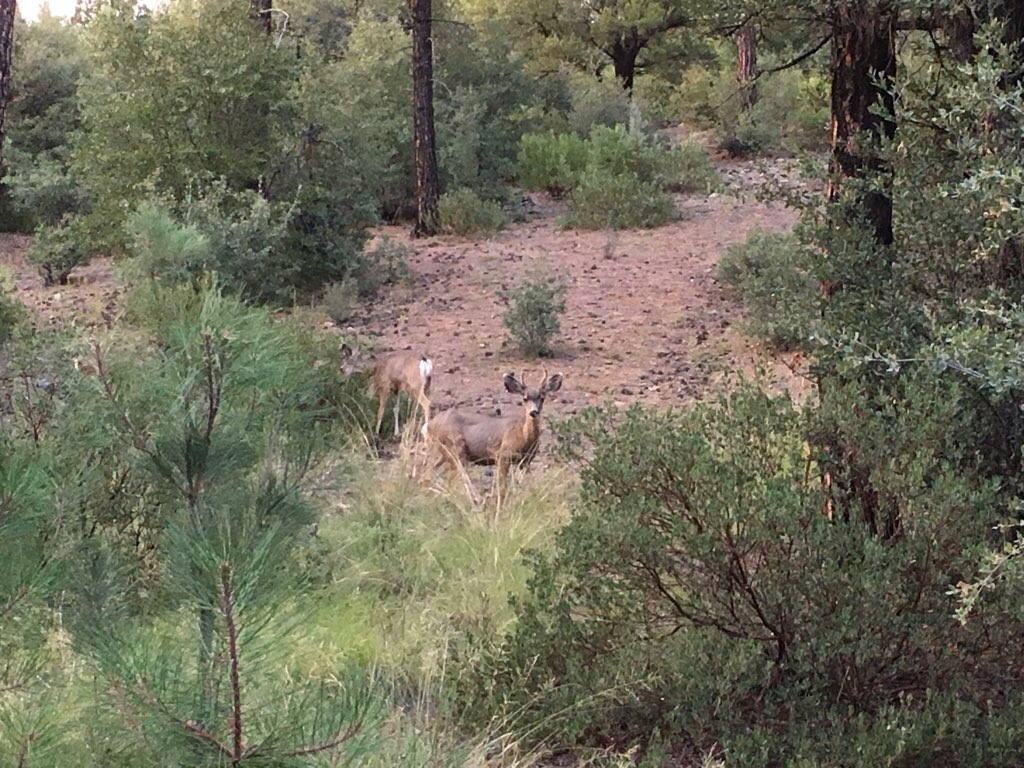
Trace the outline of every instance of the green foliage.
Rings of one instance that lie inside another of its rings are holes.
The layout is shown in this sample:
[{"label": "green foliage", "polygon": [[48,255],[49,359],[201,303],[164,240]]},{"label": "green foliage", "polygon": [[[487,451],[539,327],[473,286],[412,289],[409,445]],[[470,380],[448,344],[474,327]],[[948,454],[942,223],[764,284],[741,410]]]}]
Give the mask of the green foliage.
[{"label": "green foliage", "polygon": [[564,225],[569,228],[590,229],[614,229],[655,228],[671,220],[675,211],[673,200],[656,183],[643,181],[639,175],[632,171],[616,174],[605,173],[597,169],[590,169],[582,175],[572,194],[572,208],[565,218]]},{"label": "green foliage", "polygon": [[[301,96],[306,120],[317,127],[318,152],[334,157],[345,167],[341,177],[351,180],[354,189],[367,190],[377,211],[385,220],[407,215],[413,210],[413,150],[409,119],[409,84],[411,76],[408,35],[400,22],[383,14],[363,14],[353,25],[344,57],[318,67],[304,77]],[[513,168],[519,137],[537,121],[537,108],[543,100],[543,86],[527,75],[521,58],[511,53],[507,36],[490,34],[486,27],[474,28],[439,23],[434,30],[436,70],[435,109],[442,188],[451,189],[465,187],[485,198],[500,198]],[[347,93],[346,99],[336,99],[336,93]]]},{"label": "green foliage", "polygon": [[737,156],[775,151],[781,148],[793,150],[821,150],[826,144],[829,113],[828,81],[824,76],[815,71],[788,70],[758,78],[756,85],[757,99],[753,106],[745,108],[741,99],[734,73],[728,66],[714,70],[696,67],[688,72],[672,100],[676,114],[700,126],[713,129],[720,147]]},{"label": "green foliage", "polygon": [[820,289],[810,272],[814,257],[790,234],[756,233],[743,244],[731,248],[719,264],[719,278],[738,291],[749,313],[748,327],[750,332],[783,349],[805,346],[814,335],[816,321],[820,316]]},{"label": "green foliage", "polygon": [[352,279],[361,298],[373,298],[384,286],[397,284],[409,280],[410,270],[407,260],[410,254],[408,246],[392,240],[385,234],[374,245],[363,250],[358,259],[346,273],[346,277]]},{"label": "green foliage", "polygon": [[63,24],[55,18],[47,17],[32,25],[19,24],[15,34],[11,84],[12,96],[7,112],[7,132],[10,142],[4,153],[9,171],[6,180],[16,210],[9,212],[16,219],[30,225],[58,226],[65,215],[85,212],[89,204],[87,191],[77,181],[70,170],[72,146],[80,126],[78,84],[88,66],[81,44],[81,29]]},{"label": "green foliage", "polygon": [[212,261],[212,247],[208,237],[194,225],[181,224],[165,209],[153,202],[148,202],[140,206],[127,221],[127,232],[129,239],[129,251],[133,256],[132,271],[137,275],[153,281],[174,285],[191,283],[198,289],[203,274],[210,269]]},{"label": "green foliage", "polygon": [[81,217],[68,217],[55,226],[44,225],[38,228],[32,245],[27,254],[28,260],[37,266],[43,279],[44,285],[66,285],[73,269],[88,262],[91,255],[89,244],[89,231]]},{"label": "green foliage", "polygon": [[546,191],[555,197],[562,197],[575,187],[581,174],[587,165],[589,154],[586,141],[575,133],[541,135],[531,133],[522,137],[518,156],[517,175],[519,183],[527,189]]},{"label": "green foliage", "polygon": [[[81,85],[83,138],[75,157],[75,172],[95,195],[97,216],[117,235],[116,229],[151,186],[179,201],[197,178],[224,178],[230,190],[252,189],[279,161],[283,137],[293,117],[288,97],[295,81],[295,53],[269,46],[247,17],[247,9],[221,0],[210,3],[175,3],[165,12],[140,19],[108,9],[91,24],[88,38],[95,67]],[[131,67],[122,66],[127,59],[136,63]]]},{"label": "green foliage", "polygon": [[554,69],[557,64],[569,63],[585,72],[601,71],[621,89],[626,84],[621,78],[625,73],[612,74],[611,57],[616,53],[620,63],[625,64],[624,52],[634,45],[639,46],[636,75],[664,63],[670,69],[678,68],[679,62],[693,57],[698,47],[693,32],[698,10],[682,0],[633,0],[629,2],[614,0],[591,8],[557,0],[525,0],[502,10],[508,19],[513,32],[540,66]]},{"label": "green foliage", "polygon": [[560,331],[560,316],[566,310],[565,297],[567,286],[563,281],[540,275],[511,290],[508,295],[510,305],[503,318],[504,326],[523,354],[533,358],[551,354],[551,341]]},{"label": "green foliage", "polygon": [[0,270],[0,346],[10,339],[24,319],[26,314],[24,307],[18,299],[13,295],[15,286],[9,270]]},{"label": "green foliage", "polygon": [[359,295],[357,287],[353,281],[348,280],[328,285],[324,292],[321,304],[322,308],[336,324],[343,324],[352,317],[359,305]]},{"label": "green foliage", "polygon": [[673,202],[664,190],[687,191],[710,191],[717,182],[717,175],[707,155],[695,144],[669,148],[653,140],[636,138],[621,127],[609,128],[597,126],[587,140],[572,134],[527,135],[521,140],[519,160],[519,182],[529,189],[544,189],[557,197],[571,192],[572,210],[566,219],[567,226],[586,228],[613,228],[656,227],[671,219],[674,209]]},{"label": "green foliage", "polygon": [[231,193],[222,181],[190,194],[179,204],[151,200],[138,208],[126,224],[130,252],[134,257],[134,272],[168,283],[188,282],[197,288],[206,273],[215,273],[222,285],[249,300],[267,303],[287,303],[299,296],[309,296],[325,283],[347,277],[355,273],[380,268],[376,262],[368,266],[356,247],[360,237],[343,228],[336,233],[341,238],[328,259],[320,252],[331,240],[321,231],[312,235],[302,229],[317,225],[308,207],[277,205],[252,192]]},{"label": "green foliage", "polygon": [[461,235],[468,235],[476,233],[495,233],[505,226],[507,219],[500,205],[493,201],[481,199],[472,189],[460,188],[446,193],[439,199],[438,212],[440,224],[443,231]]},{"label": "green foliage", "polygon": [[[579,738],[615,731],[640,737],[657,729],[703,748],[742,740],[752,729],[772,727],[771,760],[829,758],[836,743],[822,736],[833,719],[873,715],[891,703],[893,686],[959,691],[963,701],[983,705],[986,675],[1013,662],[1008,654],[981,670],[967,645],[993,629],[1004,639],[1016,623],[997,618],[997,602],[986,606],[979,626],[962,630],[949,623],[948,574],[966,566],[990,535],[985,516],[997,488],[974,473],[974,451],[956,443],[960,429],[969,429],[957,404],[958,386],[920,378],[906,383],[896,403],[876,399],[850,439],[862,449],[862,468],[878,494],[875,508],[862,507],[854,476],[837,475],[832,521],[822,514],[823,488],[808,472],[805,417],[784,399],[772,399],[748,387],[713,407],[663,414],[636,407],[620,418],[608,409],[591,411],[559,429],[562,449],[584,463],[580,507],[559,537],[553,557],[534,555],[529,598],[517,603],[519,621],[503,646],[478,671],[493,682],[466,680],[467,710],[485,715],[526,709],[529,724]],[[862,394],[845,387],[812,429],[845,415]],[[920,704],[909,698],[899,703],[898,716],[912,719]],[[912,754],[930,754],[925,729]],[[903,527],[895,538],[888,524],[901,514]],[[737,764],[765,764],[750,756]],[[916,568],[928,552],[929,568]]]},{"label": "green foliage", "polygon": [[[113,700],[93,703],[108,720],[119,749],[140,763],[173,755],[197,764],[218,764],[227,749],[239,759],[244,746],[263,744],[246,760],[328,742],[354,729],[336,748],[349,756],[365,750],[379,716],[380,694],[367,687],[365,675],[341,672],[337,683],[282,671],[296,624],[289,608],[300,587],[291,569],[292,551],[304,543],[314,514],[306,495],[310,473],[322,460],[327,430],[346,414],[331,403],[331,388],[341,379],[335,365],[309,365],[319,341],[211,290],[183,303],[172,285],[164,289],[178,314],[148,318],[159,349],[111,347],[93,353],[99,380],[86,378],[74,389],[64,429],[77,435],[63,446],[68,483],[81,489],[83,518],[93,536],[83,541],[65,615],[78,649],[90,655]],[[124,714],[134,725],[130,728],[112,724]]]},{"label": "green foliage", "polygon": [[567,117],[567,126],[571,132],[587,138],[595,127],[601,126],[608,127],[623,126],[628,123],[630,99],[619,83],[612,79],[599,80],[591,76],[582,74],[574,74],[567,78],[571,104]]},{"label": "green foliage", "polygon": [[681,145],[673,147],[666,152],[660,174],[663,179],[666,189],[676,192],[709,194],[721,186],[721,180],[712,160],[706,151],[696,142],[689,141]]}]

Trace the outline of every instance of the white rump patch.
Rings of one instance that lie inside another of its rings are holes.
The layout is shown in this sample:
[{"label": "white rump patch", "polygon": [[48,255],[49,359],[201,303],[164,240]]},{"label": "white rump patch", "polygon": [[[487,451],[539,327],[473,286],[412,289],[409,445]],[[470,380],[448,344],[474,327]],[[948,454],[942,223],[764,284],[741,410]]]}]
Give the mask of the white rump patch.
[{"label": "white rump patch", "polygon": [[433,365],[431,358],[425,358],[420,360],[420,371],[423,378],[427,379],[431,378]]}]

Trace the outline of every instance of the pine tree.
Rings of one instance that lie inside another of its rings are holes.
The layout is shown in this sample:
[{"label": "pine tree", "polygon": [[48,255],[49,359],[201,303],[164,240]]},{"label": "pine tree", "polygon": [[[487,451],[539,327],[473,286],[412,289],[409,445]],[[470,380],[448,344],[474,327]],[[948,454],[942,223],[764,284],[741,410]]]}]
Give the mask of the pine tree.
[{"label": "pine tree", "polygon": [[[319,373],[303,357],[295,333],[272,323],[267,315],[209,290],[196,296],[190,288],[168,290],[153,286],[151,300],[157,303],[159,354],[92,349],[88,368],[96,374],[81,383],[93,388],[98,437],[107,436],[150,480],[149,503],[157,505],[156,555],[160,564],[159,581],[141,610],[130,573],[104,566],[94,569],[94,583],[82,583],[73,625],[78,644],[94,660],[108,698],[101,710],[117,715],[109,727],[124,753],[138,759],[194,765],[300,764],[326,753],[353,754],[372,737],[377,716],[376,698],[364,675],[338,675],[342,682],[307,679],[288,667],[295,632],[301,627],[302,580],[289,565],[314,516],[304,494],[308,474],[323,454]],[[180,313],[174,320],[161,313]]]}]

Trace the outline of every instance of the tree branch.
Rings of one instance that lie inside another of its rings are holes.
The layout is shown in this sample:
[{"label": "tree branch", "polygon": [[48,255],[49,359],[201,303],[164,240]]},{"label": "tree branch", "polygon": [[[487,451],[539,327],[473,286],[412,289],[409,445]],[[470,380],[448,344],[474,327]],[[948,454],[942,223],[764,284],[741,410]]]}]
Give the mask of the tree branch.
[{"label": "tree branch", "polygon": [[785,64],[776,67],[766,68],[759,71],[757,75],[758,78],[764,74],[779,72],[796,66],[811,57],[823,48],[833,37],[829,34],[811,48],[805,51]]},{"label": "tree branch", "polygon": [[337,747],[349,740],[359,733],[362,727],[362,721],[351,724],[348,729],[340,733],[326,741],[315,744],[295,748],[282,753],[286,757],[295,757],[306,756],[328,751]]},{"label": "tree branch", "polygon": [[232,716],[231,721],[232,727],[233,749],[232,759],[236,761],[241,759],[245,752],[242,739],[243,733],[242,712],[237,627],[235,621],[231,582],[231,569],[230,564],[224,562],[221,566],[221,609],[224,617],[227,633],[227,648],[229,657],[232,694]]}]

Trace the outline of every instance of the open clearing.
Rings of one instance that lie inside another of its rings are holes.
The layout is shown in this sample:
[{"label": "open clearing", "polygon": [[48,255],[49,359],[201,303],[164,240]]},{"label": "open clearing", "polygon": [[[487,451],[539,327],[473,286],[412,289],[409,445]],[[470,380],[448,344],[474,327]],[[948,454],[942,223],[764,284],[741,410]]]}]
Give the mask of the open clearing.
[{"label": "open clearing", "polygon": [[[406,227],[382,227],[376,234],[410,246],[411,282],[389,289],[340,328],[318,312],[314,316],[321,327],[370,342],[378,351],[409,349],[428,353],[435,361],[433,404],[437,409],[468,405],[484,410],[508,408],[510,399],[501,387],[501,375],[510,369],[536,379],[542,366],[565,373],[566,385],[548,405],[550,415],[567,416],[587,405],[610,401],[623,406],[636,401],[659,406],[685,405],[720,390],[734,374],[765,373],[769,387],[788,391],[799,399],[807,392],[806,382],[792,371],[793,361],[770,355],[741,331],[742,307],[717,281],[718,262],[731,245],[743,242],[753,230],[788,231],[797,215],[781,206],[754,202],[748,193],[760,177],[751,165],[719,163],[729,187],[721,194],[676,196],[679,220],[657,229],[617,232],[563,230],[559,223],[565,204],[534,194],[530,218],[484,240],[447,236],[411,241]],[[45,322],[68,323],[87,328],[115,318],[121,284],[110,259],[97,259],[74,273],[71,285],[44,289],[34,268],[23,258],[31,240],[20,235],[0,235],[0,259],[12,272],[17,296]],[[525,361],[507,339],[501,319],[507,305],[501,292],[540,271],[568,281],[567,307],[554,357],[539,361]]]}]

